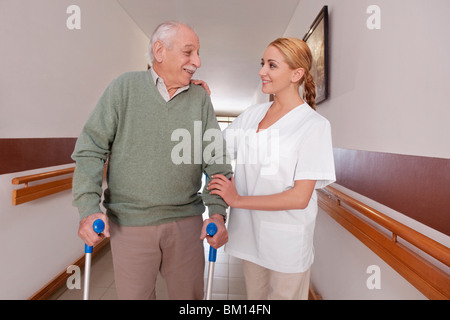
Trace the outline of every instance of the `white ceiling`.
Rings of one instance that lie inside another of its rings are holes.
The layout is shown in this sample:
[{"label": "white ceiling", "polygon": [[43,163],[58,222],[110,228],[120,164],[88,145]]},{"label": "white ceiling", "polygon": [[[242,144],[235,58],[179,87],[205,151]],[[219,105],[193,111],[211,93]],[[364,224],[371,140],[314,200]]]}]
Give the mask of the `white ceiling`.
[{"label": "white ceiling", "polygon": [[267,45],[273,40],[283,35],[300,0],[150,0],[117,0],[123,8],[149,38],[158,24],[167,20],[176,20],[190,25],[196,32],[200,40],[200,53],[202,65],[193,78],[205,80],[212,90],[211,98],[217,113],[222,115],[227,114],[237,114],[253,103],[255,94],[260,88],[260,80],[258,74],[261,57]]}]

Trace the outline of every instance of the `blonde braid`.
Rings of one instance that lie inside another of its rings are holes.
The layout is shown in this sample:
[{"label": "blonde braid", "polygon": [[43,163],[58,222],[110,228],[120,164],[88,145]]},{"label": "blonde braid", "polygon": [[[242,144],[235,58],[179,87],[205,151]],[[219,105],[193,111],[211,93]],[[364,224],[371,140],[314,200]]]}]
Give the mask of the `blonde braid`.
[{"label": "blonde braid", "polygon": [[303,97],[309,105],[313,110],[316,110],[316,100],[315,102],[316,92],[315,83],[313,78],[309,72],[309,71],[305,73],[304,78],[304,92]]}]

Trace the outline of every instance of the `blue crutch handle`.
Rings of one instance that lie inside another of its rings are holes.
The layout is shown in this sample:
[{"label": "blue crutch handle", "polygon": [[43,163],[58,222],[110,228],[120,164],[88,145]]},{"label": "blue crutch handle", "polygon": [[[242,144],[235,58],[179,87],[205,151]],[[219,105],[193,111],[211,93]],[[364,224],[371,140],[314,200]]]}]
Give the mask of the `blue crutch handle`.
[{"label": "blue crutch handle", "polygon": [[[207,234],[211,236],[215,235],[217,231],[217,227],[216,224],[212,223],[209,223],[207,226],[206,230]],[[209,256],[209,261],[212,262],[216,262],[216,260],[217,250],[211,246],[210,245]]]},{"label": "blue crutch handle", "polygon": [[[94,221],[93,226],[93,230],[98,234],[102,233],[105,227],[104,221],[100,219],[98,219]],[[93,251],[93,246],[88,246],[86,243],[85,246],[85,253],[92,253]]]}]

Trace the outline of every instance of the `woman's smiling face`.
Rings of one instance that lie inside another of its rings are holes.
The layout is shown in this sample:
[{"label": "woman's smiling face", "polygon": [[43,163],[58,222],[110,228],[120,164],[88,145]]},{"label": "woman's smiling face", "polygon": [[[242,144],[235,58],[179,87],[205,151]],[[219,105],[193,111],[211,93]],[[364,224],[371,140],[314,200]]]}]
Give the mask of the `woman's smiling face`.
[{"label": "woman's smiling face", "polygon": [[262,89],[263,93],[270,94],[275,94],[280,92],[289,87],[292,83],[292,77],[295,71],[290,68],[281,52],[277,48],[273,46],[269,46],[265,51],[262,59],[261,60],[261,68],[259,72],[262,82]]}]

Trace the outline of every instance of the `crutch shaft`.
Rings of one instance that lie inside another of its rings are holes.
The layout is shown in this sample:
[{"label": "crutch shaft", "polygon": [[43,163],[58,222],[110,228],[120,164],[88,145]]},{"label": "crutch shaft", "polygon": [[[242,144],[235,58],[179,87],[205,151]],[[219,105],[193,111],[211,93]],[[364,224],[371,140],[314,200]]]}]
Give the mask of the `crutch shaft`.
[{"label": "crutch shaft", "polygon": [[[89,289],[90,283],[91,263],[91,257],[93,250],[93,246],[89,246],[85,243],[85,264],[84,283],[83,300],[89,300]],[[102,231],[103,232],[105,225],[103,221],[104,220],[98,219],[94,221],[93,226],[93,230],[99,235]]]},{"label": "crutch shaft", "polygon": [[211,300],[212,296],[212,289],[214,270],[214,262],[210,261],[209,264],[208,274],[207,285],[207,291],[206,300]]},{"label": "crutch shaft", "polygon": [[85,256],[85,263],[84,282],[84,289],[83,300],[89,300],[89,282],[90,278],[91,260],[91,253],[86,253]]}]

